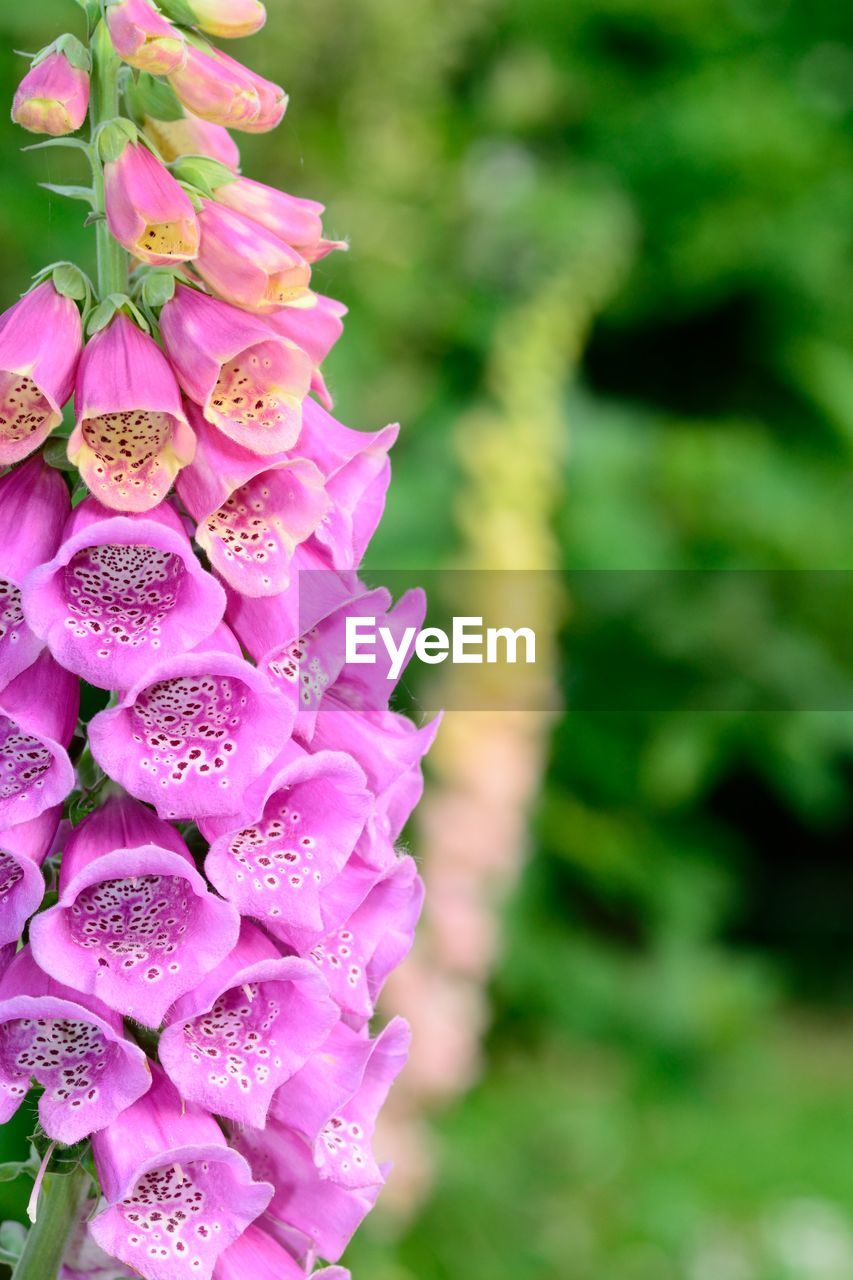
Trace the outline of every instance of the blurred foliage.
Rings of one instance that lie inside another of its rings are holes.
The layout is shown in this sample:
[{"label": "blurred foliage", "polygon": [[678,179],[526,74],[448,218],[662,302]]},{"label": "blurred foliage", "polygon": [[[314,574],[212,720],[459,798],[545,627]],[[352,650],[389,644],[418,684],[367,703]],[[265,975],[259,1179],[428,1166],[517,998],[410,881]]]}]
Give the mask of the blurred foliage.
[{"label": "blurred foliage", "polygon": [[[825,0],[274,0],[266,34],[237,53],[286,83],[293,101],[282,131],[245,142],[247,172],[329,204],[328,229],[353,245],[318,269],[318,286],[351,306],[347,337],[328,368],[343,418],[362,427],[403,419],[388,516],[371,555],[374,567],[433,566],[454,558],[466,495],[457,434],[501,399],[490,380],[495,346],[584,262],[601,262],[600,299],[614,263],[631,264],[594,324],[580,379],[564,400],[569,458],[557,534],[569,567],[850,569],[853,429],[853,62],[850,8]],[[853,726],[849,713],[675,714],[568,715],[558,729],[536,823],[537,853],[508,916],[507,952],[495,982],[489,1072],[479,1088],[440,1122],[438,1187],[419,1220],[400,1233],[377,1217],[352,1251],[355,1273],[381,1280],[600,1280],[846,1280],[853,1271],[853,1030],[841,1010],[853,992],[853,870],[851,866]],[[37,190],[35,180],[69,181],[74,159],[14,153],[21,137],[0,123],[6,178],[0,214],[0,265],[9,301],[44,261],[92,253],[76,207]],[[12,49],[35,49],[78,18],[73,0],[40,0],[39,6],[2,6],[0,76],[8,95],[23,66]],[[694,625],[712,624],[710,597]]]}]

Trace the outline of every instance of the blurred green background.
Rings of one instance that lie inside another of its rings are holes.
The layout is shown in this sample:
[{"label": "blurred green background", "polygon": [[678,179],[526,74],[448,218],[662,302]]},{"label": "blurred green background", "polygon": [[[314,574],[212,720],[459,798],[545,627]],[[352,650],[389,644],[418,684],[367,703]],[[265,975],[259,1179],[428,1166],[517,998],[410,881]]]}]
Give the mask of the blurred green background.
[{"label": "blurred green background", "polygon": [[[347,335],[327,370],[343,419],[362,428],[403,421],[387,518],[371,555],[374,566],[436,568],[465,552],[479,444],[466,450],[467,423],[497,413],[508,393],[538,416],[546,393],[560,419],[560,448],[546,455],[540,519],[558,540],[560,561],[571,568],[853,568],[853,141],[853,12],[832,0],[274,0],[266,34],[237,53],[287,85],[292,105],[282,130],[244,145],[246,172],[327,203],[329,232],[350,237],[353,250],[318,267],[318,287],[350,305]],[[848,713],[672,714],[567,716],[556,728],[531,823],[531,858],[505,916],[506,944],[491,986],[486,1068],[480,1083],[436,1117],[437,1181],[422,1210],[404,1226],[376,1217],[350,1254],[355,1275],[382,1280],[843,1280],[853,1275],[853,719]],[[34,185],[73,172],[73,158],[18,154],[21,136],[4,123],[0,264],[8,304],[44,262],[92,253],[77,205],[59,202]],[[35,50],[78,17],[72,0],[1,6],[0,72],[7,98],[24,65],[12,50]],[[522,456],[505,468],[535,508],[540,484]]]}]

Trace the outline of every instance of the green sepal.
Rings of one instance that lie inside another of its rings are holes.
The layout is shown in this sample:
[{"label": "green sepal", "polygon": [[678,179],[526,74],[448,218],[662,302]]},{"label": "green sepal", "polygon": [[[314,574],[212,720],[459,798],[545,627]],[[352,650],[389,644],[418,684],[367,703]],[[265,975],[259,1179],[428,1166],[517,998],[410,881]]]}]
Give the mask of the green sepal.
[{"label": "green sepal", "polygon": [[155,270],[146,275],[142,283],[140,295],[144,306],[152,310],[158,309],[164,306],[174,297],[176,286],[176,278],[173,272],[166,270]]},{"label": "green sepal", "polygon": [[20,1222],[7,1221],[0,1224],[0,1263],[12,1268],[19,1260],[23,1251],[27,1237],[27,1230]]},{"label": "green sepal", "polygon": [[197,189],[205,196],[213,198],[216,190],[237,180],[238,175],[224,165],[210,158],[201,156],[184,156],[175,161],[170,168],[179,181]]},{"label": "green sepal", "polygon": [[177,96],[166,80],[154,77],[143,72],[126,88],[126,95],[131,112],[140,124],[146,117],[165,122],[172,122],[182,119],[185,113]]},{"label": "green sepal", "polygon": [[73,68],[90,72],[92,68],[91,55],[85,45],[73,34],[65,33],[36,54],[32,65],[36,66],[54,53],[62,53]]},{"label": "green sepal", "polygon": [[80,138],[68,137],[49,138],[42,142],[29,145],[21,149],[22,153],[27,153],[52,148],[63,148],[79,150],[83,151],[87,156],[91,156],[91,146]]},{"label": "green sepal", "polygon": [[69,461],[67,454],[67,439],[51,439],[44,448],[43,455],[45,463],[54,469],[68,473],[76,472],[77,468]]},{"label": "green sepal", "polygon": [[119,159],[128,145],[138,141],[138,128],[130,119],[119,117],[102,125],[97,134],[97,143],[99,156],[104,163],[115,161]]},{"label": "green sepal", "polygon": [[183,25],[194,26],[198,21],[198,17],[193,11],[191,5],[185,0],[159,0],[159,8],[173,21]]},{"label": "green sepal", "polygon": [[83,271],[73,263],[67,262],[56,265],[52,273],[52,280],[54,287],[59,294],[78,302],[86,302],[91,294],[91,284]]}]

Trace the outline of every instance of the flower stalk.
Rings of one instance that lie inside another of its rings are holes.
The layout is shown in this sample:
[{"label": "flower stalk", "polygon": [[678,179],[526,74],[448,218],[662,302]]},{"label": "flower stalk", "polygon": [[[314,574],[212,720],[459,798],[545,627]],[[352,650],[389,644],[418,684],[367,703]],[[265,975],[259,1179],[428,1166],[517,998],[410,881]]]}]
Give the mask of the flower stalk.
[{"label": "flower stalk", "polygon": [[29,1231],[23,1252],[14,1270],[12,1280],[51,1280],[58,1275],[70,1241],[77,1228],[86,1203],[91,1181],[90,1177],[82,1165],[77,1165],[71,1172],[46,1174],[42,1184],[34,1223]]},{"label": "flower stalk", "polygon": [[91,44],[93,79],[90,113],[91,139],[91,157],[95,198],[94,215],[96,219],[98,289],[101,302],[112,294],[123,294],[127,291],[129,275],[128,255],[122,246],[113,238],[106,220],[106,205],[104,165],[98,150],[99,134],[102,126],[116,119],[120,113],[120,77],[122,64],[114,48],[105,21],[100,21],[95,29]]}]

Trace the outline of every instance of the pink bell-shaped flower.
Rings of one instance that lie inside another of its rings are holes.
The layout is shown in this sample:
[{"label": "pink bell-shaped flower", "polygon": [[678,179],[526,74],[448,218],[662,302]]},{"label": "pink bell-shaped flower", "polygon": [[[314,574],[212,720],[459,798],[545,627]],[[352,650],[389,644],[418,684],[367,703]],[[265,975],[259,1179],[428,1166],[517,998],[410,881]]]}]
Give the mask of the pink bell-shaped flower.
[{"label": "pink bell-shaped flower", "polygon": [[60,540],[63,526],[70,510],[70,494],[61,474],[37,456],[0,479],[0,689],[7,684],[35,661],[45,644],[30,628],[24,618],[21,587],[32,571],[54,555]]},{"label": "pink bell-shaped flower", "polygon": [[117,515],[88,498],[75,510],[66,527],[57,554],[28,577],[24,609],[34,631],[62,665],[99,688],[126,689],[145,676],[157,661],[189,651],[212,633],[221,621],[226,600],[221,586],[201,566],[178,515],[167,502],[144,514]]},{"label": "pink bell-shaped flower", "polygon": [[249,36],[259,31],[266,21],[266,11],[263,3],[258,0],[182,0],[182,8],[188,11],[195,25],[208,34],[220,38],[237,38]]},{"label": "pink bell-shaped flower", "polygon": [[72,133],[81,128],[88,114],[90,91],[90,76],[84,66],[75,66],[67,52],[55,50],[40,60],[36,60],[16,91],[12,111],[12,120],[31,132],[59,137]]},{"label": "pink bell-shaped flower", "polygon": [[41,904],[45,893],[45,882],[41,867],[53,847],[61,816],[61,807],[57,806],[46,811],[33,820],[12,827],[0,833],[0,947],[15,942],[23,936],[27,922]]},{"label": "pink bell-shaped flower", "polygon": [[88,725],[91,752],[107,774],[138,798],[154,805],[162,818],[189,819],[238,812],[246,788],[263,774],[287,743],[294,719],[288,703],[273,689],[265,675],[245,661],[236,651],[225,652],[216,636],[207,648],[159,662],[143,679],[134,684],[117,705],[98,713]]},{"label": "pink bell-shaped flower", "polygon": [[310,962],[286,956],[257,928],[244,920],[238,944],[224,961],[171,1009],[159,1045],[160,1062],[184,1098],[237,1123],[263,1128],[274,1092],[299,1071],[325,1040],[340,1014],[316,968]]},{"label": "pink bell-shaped flower", "polygon": [[244,812],[237,824],[223,818],[204,821],[204,833],[212,842],[204,867],[212,884],[245,915],[261,920],[269,931],[288,945],[296,943],[305,929],[314,937],[326,931],[322,902],[328,887],[340,874],[364,828],[372,803],[361,769],[345,754],[329,752],[310,756],[292,743],[270,775],[244,797]]},{"label": "pink bell-shaped flower", "polygon": [[147,1092],[152,1081],[148,1061],[142,1050],[125,1038],[122,1019],[98,1001],[51,978],[36,965],[28,947],[16,956],[0,980],[0,1123],[6,1123],[22,1104],[33,1079],[43,1088],[38,1107],[40,1124],[50,1139],[70,1146],[111,1125],[120,1114]]},{"label": "pink bell-shaped flower", "polygon": [[186,60],[186,43],[182,33],[168,22],[154,5],[145,0],[110,0],[106,10],[108,28],[114,47],[121,58],[132,67],[155,76],[167,75],[179,68]]},{"label": "pink bell-shaped flower", "polygon": [[[214,1280],[309,1280],[305,1268],[269,1234],[254,1223],[220,1258],[214,1271]],[[343,1268],[335,1266],[310,1272],[310,1280],[351,1280],[350,1272]]]},{"label": "pink bell-shaped flower", "polygon": [[106,1130],[94,1136],[92,1148],[106,1206],[92,1219],[89,1230],[97,1245],[147,1280],[212,1280],[218,1258],[268,1206],[273,1190],[269,1184],[255,1181],[246,1159],[228,1146],[215,1119],[192,1104],[186,1105],[160,1068],[155,1068],[152,1089]]},{"label": "pink bell-shaped flower", "polygon": [[0,691],[0,830],[28,822],[64,800],[74,787],[74,771],[67,753],[77,722],[79,707],[79,681],[59,666],[48,653],[42,653],[35,662]]},{"label": "pink bell-shaped flower", "polygon": [[66,845],[61,867],[58,903],[31,921],[31,942],[35,959],[45,971],[63,977],[79,991],[98,997],[105,1005],[148,1026],[158,1027],[171,1003],[190,990],[222,961],[238,940],[239,922],[235,909],[209,892],[178,832],[127,796],[112,797],[77,828]]},{"label": "pink bell-shaped flower", "polygon": [[159,160],[142,143],[128,143],[118,158],[107,162],[104,167],[106,214],[108,226],[113,237],[138,259],[151,265],[167,266],[193,259],[198,253],[200,234],[198,219],[189,196]]},{"label": "pink bell-shaped flower", "polygon": [[265,458],[289,449],[298,438],[302,424],[302,404],[310,388],[312,369],[310,357],[288,340],[273,332],[261,318],[187,287],[179,286],[173,299],[161,311],[161,328],[165,348],[179,381],[187,395],[202,408],[205,418],[237,445]]},{"label": "pink bell-shaped flower", "polygon": [[278,1090],[270,1113],[273,1122],[299,1134],[310,1145],[320,1177],[354,1190],[380,1185],[385,1181],[371,1149],[378,1114],[407,1060],[411,1034],[405,1019],[394,1018],[374,1041],[354,1031],[343,1022],[337,1024],[325,1042],[300,1071]]},{"label": "pink bell-shaped flower", "polygon": [[309,356],[315,366],[310,389],[326,409],[332,411],[333,401],[321,370],[322,365],[343,333],[343,318],[347,313],[347,308],[342,303],[319,294],[313,294],[314,305],[306,307],[287,307],[264,317],[270,328],[298,346]]},{"label": "pink bell-shaped flower", "polygon": [[153,141],[164,160],[169,163],[184,156],[201,156],[215,160],[236,173],[240,166],[240,151],[226,128],[201,119],[186,111],[182,118],[171,121],[159,120],[153,117],[145,117],[144,132]]},{"label": "pink bell-shaped flower", "polygon": [[326,240],[323,235],[322,215],[325,209],[322,204],[309,199],[293,196],[272,187],[241,176],[232,181],[227,181],[213,190],[216,201],[260,224],[298,252],[308,262],[316,262],[336,249],[347,249],[346,242]]},{"label": "pink bell-shaped flower", "polygon": [[246,68],[212,49],[202,49],[188,43],[185,62],[169,76],[169,82],[181,103],[192,114],[210,123],[223,127],[244,130],[261,116],[262,106],[259,88],[255,78]]},{"label": "pink bell-shaped flower", "polygon": [[95,335],[86,346],[78,371],[75,400],[77,424],[68,444],[68,459],[78,467],[92,494],[106,507],[125,512],[149,511],[165,498],[180,468],[192,461],[196,441],[184,414],[178,385],[166,358],[156,343],[124,314],[119,312],[107,327]]},{"label": "pink bell-shaped flower", "polygon": [[233,588],[253,597],[277,594],[289,586],[291,561],[296,547],[318,529],[329,507],[322,474],[311,461],[285,456],[266,458],[236,445],[204,419],[200,410],[191,406],[188,417],[199,441],[194,462],[179,477],[178,494],[197,524],[196,541],[207,554],[214,569]]},{"label": "pink bell-shaped flower", "polygon": [[286,305],[310,304],[311,266],[298,252],[250,218],[213,201],[205,201],[199,217],[201,229],[201,245],[194,263],[195,269],[209,287],[227,301],[251,311],[270,313]]},{"label": "pink bell-shaped flower", "polygon": [[71,396],[83,342],[82,323],[78,308],[72,300],[59,294],[50,281],[44,281],[0,317],[0,466],[10,465],[26,457],[43,443],[49,434],[62,420],[62,408]]}]

